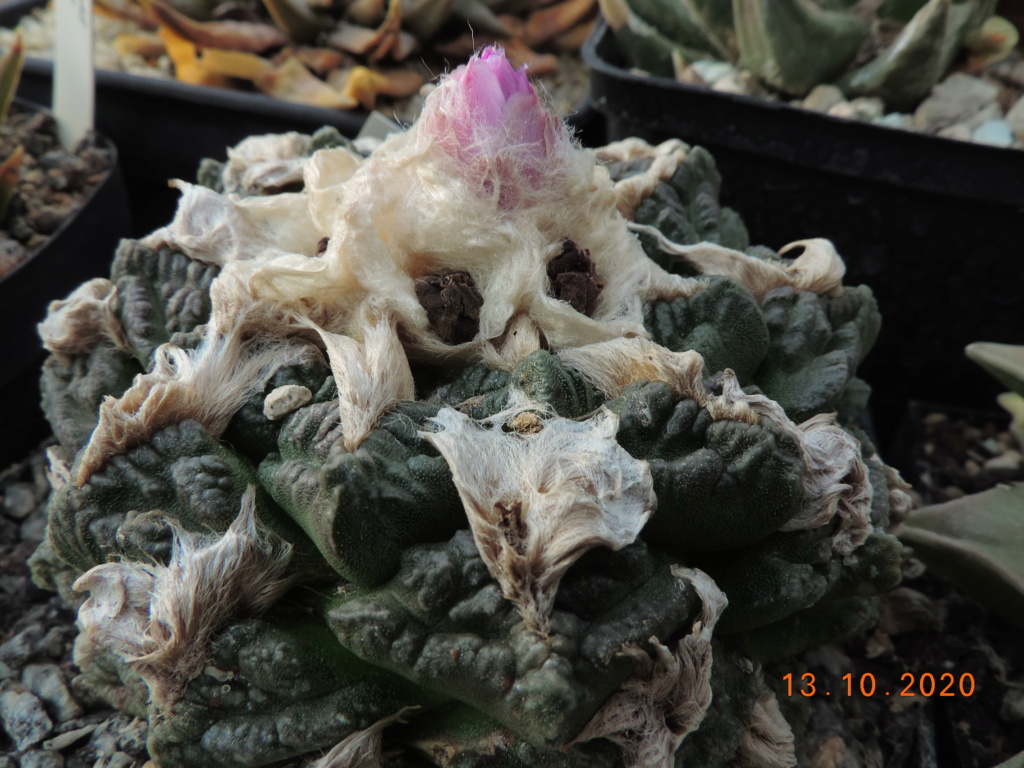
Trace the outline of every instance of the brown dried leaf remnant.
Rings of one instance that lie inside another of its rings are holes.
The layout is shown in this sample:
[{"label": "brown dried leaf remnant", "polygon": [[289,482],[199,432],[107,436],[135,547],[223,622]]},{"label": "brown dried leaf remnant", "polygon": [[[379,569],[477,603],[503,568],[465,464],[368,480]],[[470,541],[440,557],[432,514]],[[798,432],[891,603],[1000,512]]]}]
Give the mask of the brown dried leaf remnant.
[{"label": "brown dried leaf remnant", "polygon": [[480,309],[483,303],[483,299],[470,274],[462,270],[444,270],[439,273],[425,275],[415,280],[415,289],[417,298],[426,311],[431,327],[446,344],[460,344],[472,341],[479,331]]},{"label": "brown dried leaf remnant", "polygon": [[596,311],[599,297],[604,285],[597,276],[596,267],[588,249],[579,248],[572,240],[566,239],[561,250],[547,265],[547,274],[550,281],[553,296],[560,301],[565,301],[577,311],[589,317]]}]

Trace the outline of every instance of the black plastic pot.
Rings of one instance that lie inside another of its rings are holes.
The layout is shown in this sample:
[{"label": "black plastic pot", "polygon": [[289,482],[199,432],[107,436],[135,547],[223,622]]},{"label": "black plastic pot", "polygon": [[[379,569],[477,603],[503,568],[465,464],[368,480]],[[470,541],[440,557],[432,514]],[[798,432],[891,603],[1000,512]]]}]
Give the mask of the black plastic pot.
[{"label": "black plastic pot", "polygon": [[[168,178],[192,181],[202,158],[223,159],[226,150],[248,136],[293,131],[309,134],[326,125],[336,127],[344,136],[355,138],[369,114],[363,110],[348,111],[291,103],[257,93],[191,85],[179,82],[100,69],[96,70],[96,128],[118,145],[131,199],[137,237],[166,224],[173,215],[179,195],[167,187]],[[40,104],[51,104],[53,69],[52,61],[27,58],[17,95]],[[45,0],[15,0],[0,7],[0,27],[14,27],[22,17],[45,4]],[[600,116],[585,101],[567,120],[586,143]]]},{"label": "black plastic pot", "polygon": [[873,411],[883,446],[891,438],[906,401],[915,398],[958,404],[986,402],[998,392],[997,384],[978,383],[976,366],[964,357],[963,346],[975,340],[1018,342],[1024,337],[1024,151],[988,147],[842,119],[789,106],[636,74],[624,69],[611,32],[601,23],[583,48],[583,57],[592,70],[591,101],[606,118],[609,140],[634,135],[655,142],[674,137],[710,149],[723,176],[723,202],[741,212],[754,241],[774,247],[812,236],[832,239],[847,265],[847,284],[867,283],[877,295],[885,323],[878,343],[861,368],[861,375],[874,387]]},{"label": "black plastic pot", "polygon": [[0,425],[0,468],[21,457],[50,432],[39,405],[39,380],[42,363],[45,357],[35,325],[45,317],[49,301],[63,298],[84,281],[109,275],[111,257],[118,242],[129,230],[131,225],[126,193],[115,145],[104,138],[105,148],[112,154],[108,176],[96,187],[75,214],[67,219],[39,251],[0,281]]}]

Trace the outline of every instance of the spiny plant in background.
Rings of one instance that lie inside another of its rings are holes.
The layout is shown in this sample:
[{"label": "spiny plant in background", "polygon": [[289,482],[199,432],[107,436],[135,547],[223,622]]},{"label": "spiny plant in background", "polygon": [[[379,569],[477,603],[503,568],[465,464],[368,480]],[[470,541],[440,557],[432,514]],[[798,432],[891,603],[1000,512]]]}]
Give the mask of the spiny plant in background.
[{"label": "spiny plant in background", "polygon": [[181,205],[172,224],[118,249],[109,279],[92,280],[53,307],[40,329],[50,356],[43,375],[44,406],[60,443],[50,451],[53,493],[47,539],[32,559],[34,578],[75,602],[83,631],[75,647],[82,689],[150,721],[149,749],[158,766],[260,766],[330,749],[318,765],[566,766],[793,765],[802,714],[772,690],[782,681],[771,664],[873,625],[878,597],[900,579],[901,545],[886,529],[907,512],[905,487],[856,425],[869,391],[854,374],[880,328],[871,291],[842,286],[843,263],[827,240],[802,240],[777,253],[751,245],[738,215],[718,205],[719,178],[708,153],[673,140],[655,147],[635,139],[582,151],[501,52],[490,48],[442,81],[415,126],[362,157],[335,133],[251,137],[222,166],[205,165],[203,186],[179,182]]},{"label": "spiny plant in background", "polygon": [[337,3],[314,0],[242,0],[225,3],[183,0],[95,0],[99,12],[132,21],[141,28],[139,32],[121,34],[113,44],[122,55],[133,54],[152,61],[166,54],[173,62],[176,79],[194,84],[224,86],[246,81],[267,94],[290,101],[344,109],[373,108],[379,97],[411,97],[433,75],[469,58],[474,47],[500,41],[515,64],[528,64],[532,75],[548,75],[559,69],[559,54],[578,52],[598,15],[596,0],[359,0]]},{"label": "spiny plant in background", "polygon": [[966,48],[969,67],[979,68],[1007,56],[1019,39],[1015,26],[995,14],[996,0],[883,0],[869,4],[845,0],[600,0],[603,14],[615,32],[617,45],[630,64],[657,75],[674,76],[697,60],[729,61],[748,71],[764,86],[791,97],[805,95],[818,84],[836,83],[848,97],[880,97],[890,109],[912,109],[946,73],[960,52]]}]

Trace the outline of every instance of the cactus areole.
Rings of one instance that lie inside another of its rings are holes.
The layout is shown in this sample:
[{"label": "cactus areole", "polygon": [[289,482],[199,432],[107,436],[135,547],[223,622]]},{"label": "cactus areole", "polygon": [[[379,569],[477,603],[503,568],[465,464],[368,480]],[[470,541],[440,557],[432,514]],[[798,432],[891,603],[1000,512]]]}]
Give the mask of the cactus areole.
[{"label": "cactus areole", "polygon": [[580,148],[500,50],[489,49],[442,80],[417,124],[364,157],[331,133],[254,137],[234,148],[207,186],[185,184],[175,221],[140,241],[122,242],[110,273],[55,303],[40,330],[51,356],[44,369],[44,404],[60,444],[50,450],[52,495],[47,539],[32,559],[34,577],[78,606],[80,684],[120,708],[149,718],[149,750],[158,767],[256,766],[315,760],[319,766],[644,766],[795,765],[795,744],[772,663],[871,626],[878,596],[899,581],[900,546],[885,530],[907,510],[904,486],[855,425],[869,391],[854,373],[878,332],[879,316],[869,289],[842,286],[843,264],[828,241],[806,240],[777,253],[750,245],[740,218],[718,204],[719,177],[707,153],[674,141],[655,147],[633,139],[590,152]]}]

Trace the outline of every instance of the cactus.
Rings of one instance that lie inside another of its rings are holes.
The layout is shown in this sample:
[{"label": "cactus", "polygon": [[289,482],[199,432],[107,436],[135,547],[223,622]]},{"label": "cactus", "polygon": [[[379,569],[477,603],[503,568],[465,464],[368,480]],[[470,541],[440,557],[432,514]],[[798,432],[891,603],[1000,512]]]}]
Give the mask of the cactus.
[{"label": "cactus", "polygon": [[730,764],[794,765],[794,736],[775,699],[773,662],[870,626],[878,597],[899,581],[900,545],[886,530],[907,511],[905,487],[855,424],[866,397],[855,370],[878,332],[878,312],[869,289],[842,286],[843,263],[827,241],[807,240],[776,253],[751,245],[738,215],[718,205],[719,178],[708,153],[673,140],[655,148],[636,139],[583,151],[498,49],[488,49],[442,81],[417,123],[364,158],[343,143],[290,135],[249,139],[222,165],[204,165],[205,186],[184,184],[176,220],[145,238],[120,245],[109,280],[94,280],[53,306],[40,331],[51,354],[43,372],[44,405],[61,443],[50,454],[54,492],[46,541],[31,561],[36,581],[61,591],[79,607],[81,684],[119,707],[148,710],[150,754],[163,768],[267,765],[330,749],[319,765],[673,766]]},{"label": "cactus", "polygon": [[601,0],[602,11],[616,35],[618,46],[630,64],[669,77],[689,64],[702,59],[724,60],[747,69],[763,86],[791,97],[806,95],[815,85],[835,82],[848,97],[872,96],[882,99],[891,109],[912,109],[946,73],[962,46],[972,51],[972,61],[979,67],[1005,56],[1017,40],[1017,31],[1007,20],[993,15],[996,5],[989,0],[890,0],[866,5],[837,0],[686,0],[674,4],[656,0]]}]

